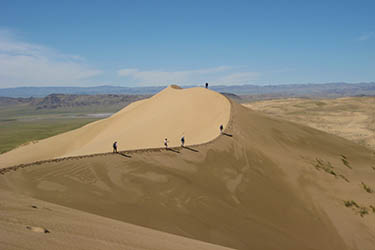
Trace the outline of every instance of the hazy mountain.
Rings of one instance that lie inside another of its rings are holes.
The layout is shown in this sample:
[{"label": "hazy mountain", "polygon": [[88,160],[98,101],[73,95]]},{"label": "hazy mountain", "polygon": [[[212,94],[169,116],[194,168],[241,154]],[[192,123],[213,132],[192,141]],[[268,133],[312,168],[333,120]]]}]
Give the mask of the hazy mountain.
[{"label": "hazy mountain", "polygon": [[298,84],[276,85],[269,85],[263,86],[251,85],[229,86],[217,86],[213,87],[216,91],[225,92],[229,92],[241,95],[272,95],[290,97],[300,97],[304,96],[313,97],[336,97],[345,96],[368,95],[375,95],[375,82],[371,82],[369,83],[337,83],[315,84]]},{"label": "hazy mountain", "polygon": [[51,94],[66,94],[87,95],[110,94],[153,94],[158,92],[166,86],[148,87],[131,87],[109,86],[96,86],[94,87],[28,87],[6,88],[0,89],[0,96],[9,97],[43,97],[47,96]]},{"label": "hazy mountain", "polygon": [[[328,97],[353,96],[360,95],[375,95],[375,82],[371,82],[367,83],[337,83],[315,84],[294,84],[272,85],[258,86],[260,85],[247,85],[215,86],[209,87],[212,89],[219,92],[225,92],[240,95],[273,95],[289,97],[313,96]],[[109,86],[97,86],[95,87],[28,87],[6,88],[0,89],[0,96],[9,97],[44,97],[53,93],[66,94],[88,95],[107,94],[155,94],[167,86],[145,87],[131,87]],[[186,87],[193,87],[191,86],[183,86]]]},{"label": "hazy mountain", "polygon": [[0,107],[17,107],[21,106],[25,109],[26,108],[30,112],[40,110],[40,111],[47,110],[69,110],[82,111],[87,110],[95,112],[96,111],[103,111],[114,112],[124,107],[133,102],[149,97],[148,95],[117,95],[113,94],[91,95],[60,94],[51,94],[44,97],[37,97],[23,98],[19,97],[15,98],[9,97],[0,97]]},{"label": "hazy mountain", "polygon": [[98,105],[111,106],[120,104],[123,105],[145,98],[147,96],[141,95],[116,95],[112,94],[100,95],[78,95],[56,94],[52,94],[42,98],[36,98],[30,103],[38,109],[47,109],[64,108],[84,106]]}]

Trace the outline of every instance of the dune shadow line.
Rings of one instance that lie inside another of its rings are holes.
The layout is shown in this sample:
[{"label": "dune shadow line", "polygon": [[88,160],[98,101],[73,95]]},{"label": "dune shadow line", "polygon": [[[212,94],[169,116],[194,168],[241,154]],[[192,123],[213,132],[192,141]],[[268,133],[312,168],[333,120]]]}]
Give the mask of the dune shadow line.
[{"label": "dune shadow line", "polygon": [[179,151],[172,148],[166,148],[167,151],[171,151],[177,153],[181,153]]},{"label": "dune shadow line", "polygon": [[122,152],[118,152],[118,154],[122,156],[127,158],[131,158],[131,156],[130,155],[126,155],[126,154]]},{"label": "dune shadow line", "polygon": [[197,150],[186,146],[182,146],[182,148],[187,149],[194,152],[200,152]]},{"label": "dune shadow line", "polygon": [[232,134],[224,133],[224,132],[221,134],[229,137],[233,137],[233,135]]}]

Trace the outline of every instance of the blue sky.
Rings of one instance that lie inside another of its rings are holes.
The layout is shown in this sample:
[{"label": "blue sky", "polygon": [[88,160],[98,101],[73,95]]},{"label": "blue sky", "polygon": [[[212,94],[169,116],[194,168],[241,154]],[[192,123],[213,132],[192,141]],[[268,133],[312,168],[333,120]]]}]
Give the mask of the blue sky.
[{"label": "blue sky", "polygon": [[102,85],[139,86],[164,85],[174,83],[182,85],[199,84],[207,81],[213,85],[311,83],[340,82],[360,82],[375,81],[375,1],[281,1],[149,1],[33,1],[1,0],[0,5],[0,88],[23,86],[87,86]]}]

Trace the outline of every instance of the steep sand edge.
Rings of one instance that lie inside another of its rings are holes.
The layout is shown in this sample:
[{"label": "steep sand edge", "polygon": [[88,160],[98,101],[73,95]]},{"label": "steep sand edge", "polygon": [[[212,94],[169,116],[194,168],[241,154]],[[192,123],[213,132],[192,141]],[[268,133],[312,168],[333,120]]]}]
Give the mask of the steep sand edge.
[{"label": "steep sand edge", "polygon": [[174,87],[169,87],[152,97],[132,104],[108,118],[91,123],[81,128],[62,134],[42,140],[36,143],[20,147],[0,155],[0,168],[27,163],[52,159],[103,153],[111,151],[112,143],[118,140],[119,150],[149,149],[162,147],[164,138],[168,138],[169,146],[173,147],[180,145],[180,138],[185,135],[186,146],[206,143],[216,138],[219,134],[219,128],[220,124],[226,125],[229,121],[230,113],[230,104],[227,98],[216,92],[202,88],[181,89]]},{"label": "steep sand edge", "polygon": [[[239,249],[328,249],[371,249],[375,243],[374,215],[370,214],[362,218],[357,211],[344,207],[344,200],[354,200],[362,206],[369,206],[373,200],[373,194],[366,193],[361,186],[361,182],[374,183],[371,154],[367,149],[339,137],[300,125],[267,117],[233,103],[231,113],[232,117],[225,134],[210,143],[193,147],[166,151],[162,150],[129,152],[127,156],[112,154],[80,159],[43,164],[10,172],[0,178],[0,188],[26,194],[36,198],[119,220]],[[343,165],[342,154],[346,158],[352,168]],[[334,176],[323,168],[331,165]],[[317,167],[317,159],[324,165]]]}]

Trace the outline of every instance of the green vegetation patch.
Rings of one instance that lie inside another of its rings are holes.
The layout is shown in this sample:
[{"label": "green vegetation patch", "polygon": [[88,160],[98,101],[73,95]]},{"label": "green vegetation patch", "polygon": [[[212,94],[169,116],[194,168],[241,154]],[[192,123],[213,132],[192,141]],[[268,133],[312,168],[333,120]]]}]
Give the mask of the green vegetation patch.
[{"label": "green vegetation patch", "polygon": [[314,167],[318,170],[324,170],[325,172],[330,174],[336,177],[337,177],[337,175],[335,171],[334,172],[334,168],[329,161],[326,162],[320,159],[316,158],[316,164],[315,162]]},{"label": "green vegetation patch", "polygon": [[341,155],[341,159],[344,165],[349,168],[352,169],[352,168],[349,163],[345,155]]},{"label": "green vegetation patch", "polygon": [[371,193],[373,193],[375,191],[364,183],[362,182],[361,181],[362,186],[366,192]]},{"label": "green vegetation patch", "polygon": [[325,171],[327,173],[339,178],[341,178],[347,182],[349,183],[350,182],[348,178],[347,178],[342,174],[337,173],[332,165],[329,161],[325,161],[321,159],[317,158],[316,158],[314,163],[313,164],[313,165],[316,169],[320,171],[321,170]]},{"label": "green vegetation patch", "polygon": [[[346,200],[348,201],[344,201],[344,205],[349,208],[351,208],[362,217],[369,214],[369,209],[367,207],[358,205],[355,201],[351,200]],[[375,214],[375,207],[371,205],[370,206],[370,207]]]},{"label": "green vegetation patch", "polygon": [[354,207],[359,208],[359,206],[355,201],[351,200],[352,201],[344,201],[345,206],[348,207]]},{"label": "green vegetation patch", "polygon": [[360,216],[363,217],[364,215],[368,215],[369,213],[367,208],[365,207],[360,207],[359,212]]},{"label": "green vegetation patch", "polygon": [[37,119],[30,121],[0,121],[0,153],[4,153],[13,149],[21,145],[26,143],[43,139],[78,128],[83,126],[93,121],[98,120],[91,118],[65,118],[63,119]]},{"label": "green vegetation patch", "polygon": [[149,97],[145,95],[80,95],[58,94],[52,94],[42,98],[0,98],[0,154],[11,150],[21,145],[26,143],[43,139],[81,127],[86,124],[105,117],[106,116],[91,116],[97,114],[110,114],[120,110],[132,102]]},{"label": "green vegetation patch", "polygon": [[340,174],[338,176],[344,180],[349,183],[350,182],[349,179],[347,179],[344,175]]}]

